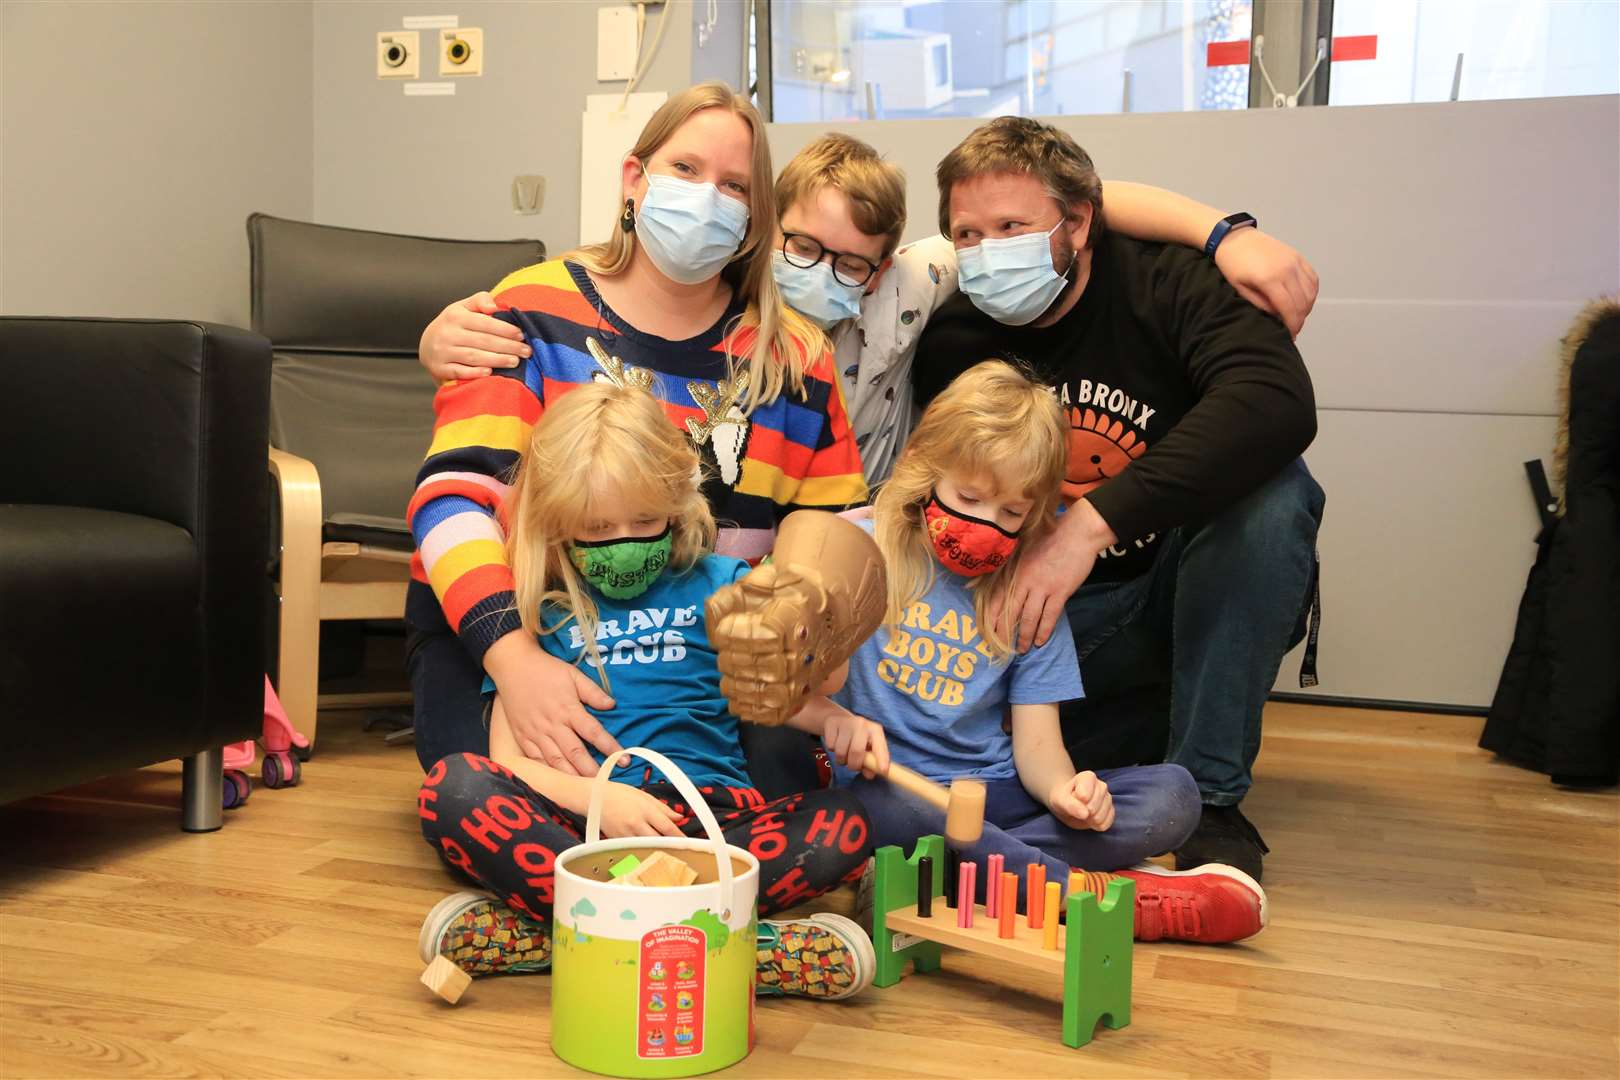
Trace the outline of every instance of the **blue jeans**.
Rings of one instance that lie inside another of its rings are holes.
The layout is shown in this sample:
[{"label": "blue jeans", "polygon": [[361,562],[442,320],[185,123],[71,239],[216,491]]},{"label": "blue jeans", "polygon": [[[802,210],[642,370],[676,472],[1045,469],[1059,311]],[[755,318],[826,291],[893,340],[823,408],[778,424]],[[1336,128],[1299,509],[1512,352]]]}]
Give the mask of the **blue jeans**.
[{"label": "blue jeans", "polygon": [[1314,580],[1316,538],[1326,496],[1299,458],[1270,481],[1206,523],[1171,530],[1148,572],[1130,581],[1082,586],[1065,606],[1089,701],[1168,675],[1171,688],[1167,760],[1190,771],[1205,804],[1234,805],[1248,792],[1261,738],[1261,714],[1285,653],[1303,637]]},{"label": "blue jeans", "polygon": [[406,655],[414,706],[414,745],[424,773],[440,760],[453,754],[470,753],[486,757],[489,753],[489,733],[484,717],[483,670],[471,657],[456,636],[447,632],[424,632],[407,624]]},{"label": "blue jeans", "polygon": [[[1018,874],[1022,901],[1026,865],[1037,861],[1045,865],[1047,880],[1066,884],[1070,868],[1105,871],[1131,867],[1145,859],[1178,848],[1196,827],[1200,814],[1198,789],[1185,769],[1175,765],[1151,765],[1101,771],[1097,774],[1110,788],[1116,816],[1108,831],[1077,830],[1064,824],[1030,796],[1017,778],[988,781],[984,831],[979,841],[960,851],[963,859],[983,864],[990,853],[1003,855],[1005,870]],[[849,785],[866,808],[873,831],[873,847],[896,845],[909,854],[921,836],[943,833],[945,813],[886,781],[857,778]],[[983,903],[985,881],[979,880],[977,897]]]}]

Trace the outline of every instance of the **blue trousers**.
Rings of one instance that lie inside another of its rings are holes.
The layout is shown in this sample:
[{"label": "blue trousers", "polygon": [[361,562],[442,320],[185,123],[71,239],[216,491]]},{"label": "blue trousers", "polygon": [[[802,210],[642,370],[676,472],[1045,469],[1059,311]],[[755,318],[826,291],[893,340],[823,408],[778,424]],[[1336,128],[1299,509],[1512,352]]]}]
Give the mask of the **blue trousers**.
[{"label": "blue trousers", "polygon": [[1206,523],[1171,530],[1148,572],[1128,582],[1083,585],[1066,605],[1088,701],[1169,676],[1171,689],[1167,761],[1185,768],[1196,781],[1204,804],[1235,805],[1247,794],[1261,739],[1261,714],[1285,653],[1303,637],[1314,579],[1316,538],[1326,498],[1300,458],[1263,486]]},{"label": "blue trousers", "polygon": [[[1046,880],[1066,883],[1070,869],[1105,871],[1126,868],[1180,846],[1196,827],[1200,814],[1198,789],[1185,769],[1175,765],[1151,765],[1101,771],[1097,775],[1108,785],[1114,804],[1116,819],[1108,831],[1078,830],[1065,825],[1029,795],[1018,779],[988,781],[984,831],[979,841],[961,851],[962,858],[983,864],[990,853],[1003,855],[1005,869],[1019,875],[1022,902],[1025,866],[1036,861],[1046,865]],[[873,831],[873,847],[897,845],[909,855],[920,836],[944,833],[944,813],[887,781],[856,778],[850,786],[866,809]],[[982,870],[977,899],[984,901]]]}]

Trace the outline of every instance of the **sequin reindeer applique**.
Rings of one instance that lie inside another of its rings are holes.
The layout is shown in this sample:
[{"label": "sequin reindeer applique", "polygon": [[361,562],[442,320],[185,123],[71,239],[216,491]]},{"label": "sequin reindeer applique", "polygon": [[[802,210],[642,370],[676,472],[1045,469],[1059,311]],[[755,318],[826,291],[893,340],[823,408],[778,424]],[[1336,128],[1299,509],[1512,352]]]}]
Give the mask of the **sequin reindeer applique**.
[{"label": "sequin reindeer applique", "polygon": [[[743,371],[733,379],[720,379],[713,385],[698,381],[688,382],[687,388],[692,400],[704,411],[704,419],[687,418],[685,427],[694,444],[701,451],[706,444],[712,453],[725,486],[733,486],[739,478],[752,425],[740,406],[748,387],[748,375]],[[587,350],[599,369],[592,374],[595,380],[654,393],[655,373],[649,369],[630,366],[611,354],[594,338],[586,338]]]},{"label": "sequin reindeer applique", "polygon": [[733,379],[718,380],[713,386],[703,382],[694,381],[687,384],[688,391],[694,401],[704,410],[705,418],[701,423],[694,418],[686,419],[686,427],[695,444],[700,448],[707,444],[714,455],[722,480],[728,487],[737,484],[752,425],[739,405],[748,390],[748,373],[742,371]]},{"label": "sequin reindeer applique", "polygon": [[654,374],[650,369],[639,368],[624,364],[618,357],[610,355],[596,339],[587,337],[586,341],[587,351],[601,370],[592,374],[594,380],[606,381],[618,386],[635,388],[651,393],[653,389]]}]

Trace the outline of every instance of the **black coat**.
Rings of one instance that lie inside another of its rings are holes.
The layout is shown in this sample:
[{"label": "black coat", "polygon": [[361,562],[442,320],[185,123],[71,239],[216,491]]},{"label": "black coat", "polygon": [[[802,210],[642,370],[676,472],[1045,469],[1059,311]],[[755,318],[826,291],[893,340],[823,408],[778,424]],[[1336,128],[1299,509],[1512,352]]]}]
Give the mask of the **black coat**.
[{"label": "black coat", "polygon": [[1554,473],[1565,474],[1561,515],[1550,518],[1538,539],[1538,551],[1519,610],[1516,632],[1479,745],[1517,763],[1550,774],[1556,784],[1614,784],[1620,777],[1620,302],[1600,301],[1589,307],[1565,340],[1567,453],[1562,435]]}]

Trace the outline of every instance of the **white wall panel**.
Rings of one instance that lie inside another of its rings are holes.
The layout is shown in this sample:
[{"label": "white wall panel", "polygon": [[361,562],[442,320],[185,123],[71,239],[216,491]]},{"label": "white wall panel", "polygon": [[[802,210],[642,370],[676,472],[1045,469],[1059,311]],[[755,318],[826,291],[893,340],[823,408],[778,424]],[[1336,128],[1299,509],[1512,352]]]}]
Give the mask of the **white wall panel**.
[{"label": "white wall panel", "polygon": [[[1555,426],[1552,418],[1325,411],[1320,414],[1318,439],[1305,458],[1328,496],[1320,539],[1324,614],[1320,648],[1321,695],[1488,706],[1506,653],[1539,525],[1521,462],[1549,455]],[[1283,662],[1276,689],[1297,693],[1298,651]]]},{"label": "white wall panel", "polygon": [[1578,298],[1560,301],[1465,301],[1343,300],[1326,295],[1318,304],[1297,343],[1311,370],[1319,408],[1412,410],[1551,416],[1556,410],[1558,341],[1585,301]]},{"label": "white wall panel", "polygon": [[[1317,388],[1321,432],[1307,459],[1329,493],[1322,539],[1326,617],[1322,633],[1322,695],[1483,706],[1489,702],[1511,632],[1538,525],[1520,463],[1551,454],[1558,340],[1584,301],[1620,289],[1620,97],[1605,96],[1429,105],[1058,118],[1092,155],[1104,176],[1158,183],[1222,207],[1250,209],[1272,231],[1304,251],[1322,275],[1323,296],[1299,343]],[[972,120],[905,121],[772,126],[772,147],[779,164],[824,129],[845,130],[873,144],[908,171],[909,239],[938,231],[933,166],[975,125]],[[1277,688],[1297,690],[1297,654],[1286,661]]]}]

